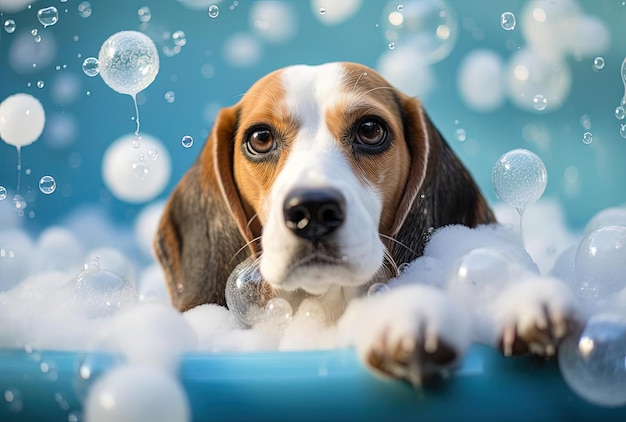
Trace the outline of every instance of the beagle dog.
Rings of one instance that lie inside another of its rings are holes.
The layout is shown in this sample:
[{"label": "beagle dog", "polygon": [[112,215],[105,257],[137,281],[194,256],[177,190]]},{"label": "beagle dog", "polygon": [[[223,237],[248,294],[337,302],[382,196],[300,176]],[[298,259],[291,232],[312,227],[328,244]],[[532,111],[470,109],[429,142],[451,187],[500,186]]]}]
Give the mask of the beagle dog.
[{"label": "beagle dog", "polygon": [[457,359],[466,343],[464,329],[444,327],[465,327],[465,316],[456,314],[440,292],[418,285],[412,294],[389,292],[390,299],[379,305],[380,312],[368,312],[372,325],[356,310],[344,312],[354,298],[363,297],[372,283],[398,276],[398,266],[420,256],[432,230],[456,223],[471,227],[495,222],[495,217],[473,179],[430,120],[419,101],[398,91],[372,69],[355,63],[330,63],[317,66],[292,66],[275,71],[256,82],[236,105],[222,110],[195,164],[183,177],[168,200],[155,239],[155,252],[164,270],[171,301],[181,312],[205,303],[225,304],[225,283],[236,265],[250,256],[257,257],[263,279],[278,293],[292,298],[299,292],[321,298],[342,327],[359,337],[353,341],[366,363],[384,373],[419,384],[428,368],[441,368]]}]

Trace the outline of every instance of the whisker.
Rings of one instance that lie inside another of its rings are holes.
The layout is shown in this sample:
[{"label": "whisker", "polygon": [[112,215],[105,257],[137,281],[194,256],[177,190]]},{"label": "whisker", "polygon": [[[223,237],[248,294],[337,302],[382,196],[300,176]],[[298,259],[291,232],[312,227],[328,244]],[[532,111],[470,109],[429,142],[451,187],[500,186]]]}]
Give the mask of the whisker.
[{"label": "whisker", "polygon": [[230,260],[229,262],[231,262],[242,252],[251,245],[256,242],[258,242],[261,240],[261,236],[258,236],[245,243],[233,256]]},{"label": "whisker", "polygon": [[258,213],[255,213],[248,221],[246,226],[249,230],[251,227],[251,225],[254,220],[254,219],[258,218]]},{"label": "whisker", "polygon": [[363,76],[367,75],[367,72],[362,72],[364,73],[361,73],[355,82],[355,83],[352,90],[351,94],[355,92],[357,86],[359,81],[360,81]]},{"label": "whisker", "polygon": [[415,251],[405,244],[401,242],[390,236],[385,235],[379,232],[379,236],[385,239],[389,240],[398,245],[404,248],[413,254],[415,258],[418,258],[420,255]]},{"label": "whisker", "polygon": [[399,269],[397,264],[391,255],[391,253],[385,248],[384,247],[383,254],[383,266],[391,270],[391,273],[395,276],[399,275]]}]

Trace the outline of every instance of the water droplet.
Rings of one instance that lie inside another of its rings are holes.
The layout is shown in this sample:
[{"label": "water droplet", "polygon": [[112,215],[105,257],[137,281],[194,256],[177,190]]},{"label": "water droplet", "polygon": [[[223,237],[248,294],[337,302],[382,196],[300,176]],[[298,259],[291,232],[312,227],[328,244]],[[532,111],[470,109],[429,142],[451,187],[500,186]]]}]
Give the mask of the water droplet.
[{"label": "water droplet", "polygon": [[144,6],[140,8],[139,8],[137,14],[138,12],[138,17],[140,22],[145,23],[149,22],[151,19],[151,11],[149,7],[148,6]]},{"label": "water droplet", "polygon": [[4,29],[7,33],[11,33],[15,32],[16,28],[16,26],[15,21],[11,19],[7,19],[4,23]]},{"label": "water droplet", "polygon": [[217,18],[219,14],[219,8],[217,5],[213,4],[214,5],[210,5],[208,9],[208,16],[211,18]]},{"label": "water droplet", "polygon": [[324,15],[326,13],[326,9],[324,8],[320,8],[319,11],[320,15]]},{"label": "water droplet", "polygon": [[37,87],[41,89],[42,87],[43,89],[45,85],[44,81],[40,80],[41,81],[38,81],[36,85],[37,85]]},{"label": "water droplet", "polygon": [[625,110],[622,106],[618,106],[615,110],[615,117],[619,120],[623,120],[626,115],[626,111]]},{"label": "water droplet", "polygon": [[[36,35],[34,39],[35,43],[40,43],[42,38],[41,39],[41,35]],[[33,67],[36,67],[36,64],[33,64]]]},{"label": "water droplet", "polygon": [[82,1],[77,7],[78,12],[80,17],[84,18],[88,18],[91,16],[92,12],[91,6],[90,2],[86,1]]},{"label": "water droplet", "polygon": [[374,283],[368,288],[367,295],[368,296],[372,296],[380,294],[387,292],[389,288],[386,284],[382,283]]},{"label": "water droplet", "polygon": [[390,42],[388,45],[388,47],[391,51],[392,50],[395,48],[395,44],[394,42]]},{"label": "water droplet", "polygon": [[7,195],[7,191],[5,187],[4,186],[0,186],[0,200],[2,200],[6,199]]},{"label": "water droplet", "polygon": [[546,109],[548,103],[547,98],[546,98],[541,94],[539,94],[534,96],[533,101],[532,99],[534,108],[538,111],[542,111]]},{"label": "water droplet", "polygon": [[23,210],[27,207],[27,203],[25,199],[21,195],[17,194],[16,193],[13,198],[14,207],[19,210]]},{"label": "water droplet", "polygon": [[589,144],[593,141],[593,137],[591,132],[585,132],[583,135],[583,143],[588,145]]},{"label": "water droplet", "polygon": [[605,65],[605,61],[604,58],[599,56],[600,57],[596,57],[593,62],[593,69],[595,70],[599,70],[603,69]]},{"label": "water droplet", "polygon": [[57,23],[58,19],[58,12],[57,7],[51,6],[45,8],[39,9],[37,13],[37,17],[39,21],[44,27],[51,26]]},{"label": "water droplet", "polygon": [[157,149],[150,149],[147,151],[147,155],[151,160],[155,160],[157,159],[159,154]]},{"label": "water droplet", "polygon": [[621,136],[626,139],[626,124],[621,124],[620,127],[620,136]]},{"label": "water droplet", "polygon": [[496,195],[501,200],[518,209],[523,209],[528,205],[535,202],[542,196],[547,184],[547,172],[544,164],[540,157],[528,150],[524,149],[517,149],[508,152],[501,156],[493,168],[492,177],[492,182],[494,186]]},{"label": "water droplet", "polygon": [[173,103],[175,100],[175,93],[172,91],[167,91],[164,95],[165,100],[169,103]]},{"label": "water droplet", "polygon": [[97,58],[93,57],[88,57],[83,61],[82,68],[84,74],[90,77],[94,77],[99,74],[100,69],[99,68],[99,62]]},{"label": "water droplet", "polygon": [[38,29],[32,29],[31,31],[31,35],[34,36],[38,35]]},{"label": "water droplet", "polygon": [[183,147],[188,148],[190,148],[193,144],[194,141],[192,137],[188,135],[184,135],[186,136],[183,136],[181,142]]},{"label": "water droplet", "polygon": [[403,4],[399,4],[397,7],[397,10],[401,12],[404,10],[404,6]]},{"label": "water droplet", "polygon": [[500,18],[500,21],[502,28],[508,31],[512,30],[515,28],[516,24],[516,19],[514,14],[510,12],[503,12]]},{"label": "water droplet", "polygon": [[184,31],[180,30],[176,31],[172,34],[172,39],[175,45],[181,47],[185,45],[186,43],[186,37]]},{"label": "water droplet", "polygon": [[56,187],[56,182],[54,178],[52,176],[46,175],[41,178],[39,182],[39,188],[41,192],[48,195],[53,193],[55,191]]},{"label": "water droplet", "polygon": [[460,128],[458,128],[455,132],[455,136],[458,141],[463,142],[466,140],[466,132],[464,129]]}]

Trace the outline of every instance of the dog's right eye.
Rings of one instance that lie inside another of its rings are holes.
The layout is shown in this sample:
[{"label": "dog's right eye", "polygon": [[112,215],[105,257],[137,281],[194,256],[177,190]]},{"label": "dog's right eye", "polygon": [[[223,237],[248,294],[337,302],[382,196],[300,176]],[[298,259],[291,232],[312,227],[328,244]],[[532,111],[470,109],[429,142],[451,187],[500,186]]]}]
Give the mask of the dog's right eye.
[{"label": "dog's right eye", "polygon": [[249,133],[246,143],[249,153],[253,155],[264,154],[268,153],[276,148],[276,142],[273,134],[271,130],[267,128],[261,128],[253,131]]}]

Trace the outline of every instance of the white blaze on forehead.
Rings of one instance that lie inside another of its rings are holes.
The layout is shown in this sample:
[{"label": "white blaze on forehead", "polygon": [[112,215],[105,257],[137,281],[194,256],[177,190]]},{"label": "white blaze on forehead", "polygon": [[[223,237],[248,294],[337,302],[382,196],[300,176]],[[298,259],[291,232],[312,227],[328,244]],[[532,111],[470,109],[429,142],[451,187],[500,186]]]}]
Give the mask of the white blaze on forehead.
[{"label": "white blaze on forehead", "polygon": [[324,125],[324,115],[329,106],[338,98],[341,91],[345,73],[344,67],[338,63],[330,63],[318,66],[297,65],[286,68],[281,75],[285,94],[285,100],[289,110],[293,113],[305,132],[315,131],[319,129],[320,124]]}]

